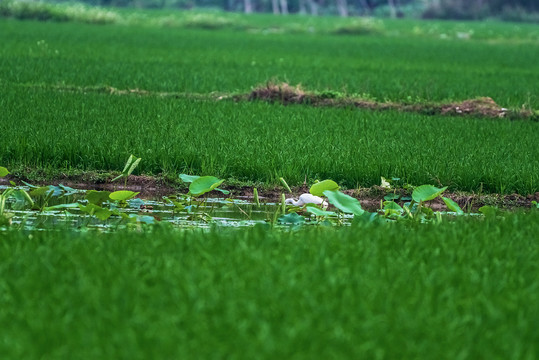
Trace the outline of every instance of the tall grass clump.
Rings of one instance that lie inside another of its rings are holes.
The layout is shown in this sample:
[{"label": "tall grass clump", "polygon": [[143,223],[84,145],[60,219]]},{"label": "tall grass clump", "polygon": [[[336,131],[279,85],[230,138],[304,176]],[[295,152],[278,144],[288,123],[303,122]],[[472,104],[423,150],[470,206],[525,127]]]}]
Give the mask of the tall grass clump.
[{"label": "tall grass clump", "polygon": [[7,359],[64,358],[192,358],[276,359],[351,358],[447,359],[466,358],[534,359],[538,353],[539,281],[537,275],[539,218],[537,213],[509,215],[502,221],[477,221],[468,218],[435,226],[365,226],[335,230],[324,228],[296,231],[269,231],[259,228],[242,231],[175,231],[163,226],[111,233],[59,231],[0,231],[0,327],[10,330],[0,332],[0,353]]}]

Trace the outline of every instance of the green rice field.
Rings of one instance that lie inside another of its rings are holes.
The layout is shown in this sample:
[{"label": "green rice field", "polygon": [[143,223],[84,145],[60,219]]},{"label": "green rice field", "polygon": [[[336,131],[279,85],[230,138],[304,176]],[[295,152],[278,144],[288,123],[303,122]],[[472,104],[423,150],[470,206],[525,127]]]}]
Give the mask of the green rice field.
[{"label": "green rice field", "polygon": [[360,111],[352,109],[313,108],[296,105],[286,107],[259,102],[255,103],[125,96],[89,93],[69,93],[15,86],[5,98],[4,145],[0,157],[0,162],[14,169],[24,166],[52,173],[68,170],[121,170],[130,152],[142,158],[139,168],[145,174],[173,173],[207,174],[246,181],[277,183],[282,175],[292,184],[301,184],[307,176],[308,180],[331,178],[346,187],[354,188],[380,184],[380,177],[399,177],[413,184],[440,183],[454,190],[505,192],[535,193],[539,186],[539,148],[534,146],[537,136],[538,122],[431,116],[409,113]]},{"label": "green rice field", "polygon": [[[539,154],[535,145],[538,122],[427,116],[393,112],[356,111],[349,109],[328,109],[245,103],[187,100],[186,96],[206,97],[212,94],[243,94],[274,78],[310,89],[355,94],[377,100],[411,103],[459,101],[489,95],[502,107],[536,109],[539,102],[537,95],[539,42],[522,34],[521,42],[501,37],[512,25],[494,23],[491,38],[460,40],[407,35],[388,36],[392,25],[398,30],[399,23],[385,25],[386,33],[367,36],[293,33],[275,34],[225,29],[214,31],[196,29],[42,22],[1,20],[0,78],[3,134],[6,144],[0,152],[0,163],[14,170],[34,169],[54,175],[71,170],[120,170],[126,157],[133,152],[144,159],[139,169],[148,174],[188,172],[203,175],[210,174],[243,181],[275,182],[283,175],[293,184],[330,177],[349,187],[377,185],[381,176],[404,178],[412,184],[440,182],[454,190],[531,193],[538,191]],[[108,88],[124,90],[139,89],[158,95],[118,97],[86,90]],[[158,93],[180,94],[180,99],[163,99]]]},{"label": "green rice field", "polygon": [[[539,27],[530,24],[372,19],[228,14],[215,12],[121,10],[32,4],[15,9],[13,2],[0,3],[0,314],[0,359],[491,359],[537,359],[539,339],[539,202]],[[259,86],[289,83],[300,95],[310,91],[326,101],[323,106],[305,101],[291,104],[248,97]],[[466,100],[486,97],[502,116],[458,113]],[[147,178],[170,183],[169,193],[140,196]],[[321,198],[317,206],[294,205],[300,187]],[[350,99],[359,99],[376,107],[358,109]],[[492,199],[508,199],[509,209],[499,209]],[[446,114],[432,110],[450,105],[459,110]],[[373,198],[356,200],[362,190]],[[238,188],[249,195],[237,198]]]},{"label": "green rice field", "polygon": [[[101,26],[66,23],[45,23],[8,21],[2,20],[1,25],[2,50],[0,54],[2,62],[0,77],[6,86],[15,84],[94,86],[107,85],[122,89],[137,88],[153,91],[169,91],[195,93],[222,92],[247,92],[253,87],[274,78],[318,90],[328,89],[369,95],[380,100],[459,100],[488,95],[503,107],[539,106],[537,87],[539,68],[536,59],[539,54],[539,34],[534,41],[497,41],[494,34],[492,40],[449,40],[415,36],[354,36],[327,34],[266,34],[227,30],[211,31],[205,30],[105,25]],[[510,24],[493,24],[503,29]]]}]

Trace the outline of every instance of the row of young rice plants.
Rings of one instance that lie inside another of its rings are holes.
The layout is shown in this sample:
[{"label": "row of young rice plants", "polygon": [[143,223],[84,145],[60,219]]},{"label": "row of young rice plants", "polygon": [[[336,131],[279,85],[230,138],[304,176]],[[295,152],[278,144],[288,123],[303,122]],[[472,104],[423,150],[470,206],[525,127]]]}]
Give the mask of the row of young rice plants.
[{"label": "row of young rice plants", "polygon": [[2,127],[3,145],[0,151],[0,163],[16,175],[26,168],[42,170],[49,178],[62,172],[97,170],[121,171],[128,156],[134,154],[143,159],[136,171],[148,174],[179,174],[212,175],[224,178],[277,184],[282,176],[292,185],[299,185],[305,181],[332,179],[349,188],[379,185],[381,175],[387,178],[398,177],[412,185],[429,184],[448,186],[452,189],[473,191],[534,193],[538,190],[539,154],[535,145],[538,122],[422,115],[410,113],[362,111],[350,108],[320,108],[274,105],[261,102],[243,102],[165,98],[146,96],[62,92],[11,86],[0,100],[3,111]]},{"label": "row of young rice plants", "polygon": [[0,54],[0,79],[10,84],[69,85],[85,87],[98,86],[111,86],[122,89],[140,88],[146,90],[196,93],[221,92],[248,92],[252,87],[274,78],[296,84],[300,83],[312,90],[331,90],[362,94],[383,101],[388,99],[408,102],[460,100],[490,95],[500,106],[517,108],[525,106],[537,109],[539,102],[535,88],[538,81],[539,66],[535,60],[539,53],[539,45],[534,42],[495,42],[468,40],[447,40],[425,37],[380,35],[348,36],[315,33],[273,34],[242,32],[231,30],[207,30],[111,25],[99,26],[68,23],[47,23],[27,21],[0,20],[0,40],[3,44]]},{"label": "row of young rice plants", "polygon": [[0,232],[0,324],[5,331],[0,332],[0,351],[5,359],[62,358],[220,358],[246,359],[293,358],[441,358],[535,359],[538,353],[539,281],[537,277],[539,212],[527,214],[509,214],[502,220],[473,220],[462,218],[436,226],[426,225],[413,228],[400,224],[333,229],[321,228],[298,231],[269,231],[258,227],[247,230],[174,231],[167,227],[143,227],[140,232],[92,233],[6,231]]}]

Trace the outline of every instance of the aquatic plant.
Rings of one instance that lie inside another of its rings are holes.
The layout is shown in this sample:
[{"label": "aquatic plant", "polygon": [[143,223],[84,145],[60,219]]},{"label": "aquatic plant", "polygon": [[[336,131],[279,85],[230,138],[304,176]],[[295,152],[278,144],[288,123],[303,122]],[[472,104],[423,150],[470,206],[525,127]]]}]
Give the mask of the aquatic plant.
[{"label": "aquatic plant", "polygon": [[126,162],[121,174],[113,179],[112,180],[113,182],[119,179],[124,178],[124,186],[126,186],[129,175],[131,175],[135,168],[137,167],[141,160],[141,158],[137,158],[133,155],[131,154]]},{"label": "aquatic plant", "polygon": [[[307,225],[318,225],[331,226],[355,223],[380,223],[405,222],[418,224],[427,223],[440,223],[449,214],[454,217],[465,213],[455,201],[447,197],[442,196],[447,187],[439,188],[433,185],[407,186],[411,192],[410,196],[396,193],[396,189],[392,183],[401,181],[395,177],[389,180],[382,178],[382,189],[389,192],[380,204],[380,208],[372,212],[364,209],[359,200],[339,190],[340,186],[333,180],[316,181],[309,189],[309,193],[301,194],[298,200],[287,198],[283,192],[279,204],[261,204],[257,189],[253,188],[253,202],[246,211],[231,197],[220,201],[221,206],[232,206],[247,219],[251,220],[251,210],[255,207],[267,213],[266,222],[272,225],[300,226]],[[38,186],[25,182],[20,186],[11,181],[9,186],[0,194],[0,225],[7,226],[12,225],[13,213],[17,211],[25,211],[29,214],[45,214],[57,212],[61,214],[88,217],[84,226],[88,225],[93,218],[110,225],[151,224],[161,221],[158,215],[143,212],[147,208],[144,199],[137,198],[138,192],[123,190],[114,191],[78,190],[61,184]],[[179,216],[191,221],[205,223],[213,222],[213,214],[217,202],[209,200],[208,193],[218,191],[225,195],[230,195],[230,191],[219,188],[225,181],[213,176],[203,176],[180,174],[180,179],[189,185],[187,192],[181,192],[163,197],[163,205],[172,211],[171,220]],[[505,215],[497,207],[483,206],[478,210],[486,219],[496,219]],[[128,161],[122,173],[126,178],[138,163],[137,159],[132,156]],[[439,198],[445,205],[448,212],[434,211],[428,203]],[[0,167],[0,175],[5,176],[10,173],[6,168]]]}]

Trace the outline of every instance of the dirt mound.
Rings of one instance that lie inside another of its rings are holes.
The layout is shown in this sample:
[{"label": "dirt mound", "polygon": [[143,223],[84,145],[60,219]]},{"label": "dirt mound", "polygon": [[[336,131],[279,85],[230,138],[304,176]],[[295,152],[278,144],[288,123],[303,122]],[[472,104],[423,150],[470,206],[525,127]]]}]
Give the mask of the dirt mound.
[{"label": "dirt mound", "polygon": [[287,83],[281,83],[277,84],[270,82],[265,85],[255,88],[249,95],[248,100],[261,100],[273,102],[279,102],[285,104],[302,104],[306,99],[307,94],[302,90],[300,85],[292,86]]},{"label": "dirt mound", "polygon": [[501,108],[491,97],[482,97],[446,104],[434,104],[430,103],[410,105],[388,102],[379,102],[368,99],[353,97],[342,96],[338,98],[331,98],[315,92],[309,92],[302,89],[300,85],[294,86],[284,82],[280,83],[269,82],[256,88],[248,95],[248,100],[261,100],[271,102],[281,103],[285,105],[290,104],[307,104],[317,106],[356,106],[354,107],[375,110],[388,110],[392,109],[401,111],[448,115],[465,115],[480,116],[494,118],[505,117],[509,109]]},{"label": "dirt mound", "polygon": [[413,103],[384,101],[379,101],[366,95],[351,94],[341,93],[337,91],[327,90],[321,92],[304,90],[301,85],[293,86],[285,82],[271,82],[257,87],[247,94],[231,94],[214,92],[210,94],[203,94],[168,92],[157,92],[140,89],[120,89],[109,86],[91,87],[82,87],[61,85],[52,87],[57,91],[78,92],[87,93],[91,92],[104,93],[113,95],[152,96],[179,98],[187,98],[203,100],[219,100],[230,99],[238,102],[258,100],[286,105],[293,104],[302,104],[310,106],[337,107],[353,107],[375,111],[382,110],[392,110],[430,115],[469,116],[496,118],[506,118],[512,120],[525,119],[539,122],[539,111],[528,108],[516,109],[508,109],[501,107],[490,97],[483,97],[445,104],[430,102]]},{"label": "dirt mound", "polygon": [[458,115],[463,114],[490,117],[504,117],[508,110],[497,105],[493,99],[489,97],[482,97],[455,103],[441,105],[441,114]]}]

